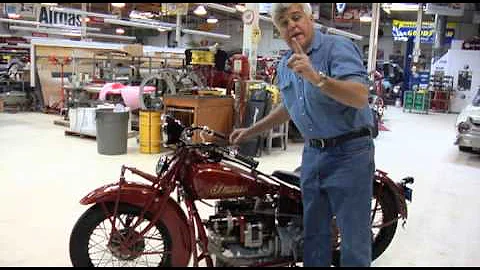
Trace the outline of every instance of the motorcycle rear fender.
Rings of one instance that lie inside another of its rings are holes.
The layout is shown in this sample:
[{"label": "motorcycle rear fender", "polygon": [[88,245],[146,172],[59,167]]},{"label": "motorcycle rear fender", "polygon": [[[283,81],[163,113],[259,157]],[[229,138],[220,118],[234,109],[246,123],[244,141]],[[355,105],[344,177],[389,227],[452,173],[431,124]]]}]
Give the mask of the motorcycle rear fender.
[{"label": "motorcycle rear fender", "polygon": [[403,193],[403,189],[391,179],[385,176],[381,177],[376,177],[376,180],[380,181],[379,182],[375,182],[375,188],[384,188],[386,189],[394,195],[396,207],[398,212],[399,213],[401,218],[406,219],[408,215],[407,206],[404,194]]},{"label": "motorcycle rear fender", "polygon": [[[172,266],[187,266],[189,262],[191,254],[190,230],[189,229],[186,216],[177,203],[172,198],[168,198],[163,208],[160,218],[169,231],[172,239]],[[150,200],[156,190],[153,190],[150,186],[137,183],[130,183],[128,182],[122,185],[120,192],[120,202],[130,204],[142,208],[144,207],[146,202]],[[80,203],[84,205],[98,203],[115,202],[117,198],[119,186],[118,184],[110,184],[96,189],[81,199]],[[147,210],[154,215],[162,206],[158,202],[164,196],[170,196],[167,194],[162,195],[157,195],[154,202]]]}]

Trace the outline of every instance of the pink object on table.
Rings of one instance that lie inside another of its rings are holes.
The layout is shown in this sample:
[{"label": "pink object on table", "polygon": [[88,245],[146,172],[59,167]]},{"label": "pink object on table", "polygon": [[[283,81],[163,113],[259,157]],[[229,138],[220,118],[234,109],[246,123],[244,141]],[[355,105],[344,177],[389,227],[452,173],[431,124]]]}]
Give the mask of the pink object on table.
[{"label": "pink object on table", "polygon": [[[139,97],[139,93],[140,87],[138,86],[125,86],[125,87],[121,89],[121,94],[124,102],[126,106],[131,108],[129,109],[133,110],[138,109],[140,106]],[[153,86],[144,86],[143,91],[143,93],[152,93],[157,89]]]},{"label": "pink object on table", "polygon": [[[99,99],[105,102],[107,94],[114,94],[121,95],[126,106],[133,110],[140,108],[139,97],[139,86],[132,86],[126,85],[119,83],[106,83],[102,88],[99,94]],[[143,93],[153,93],[157,89],[153,86],[144,86]]]},{"label": "pink object on table", "polygon": [[120,83],[106,83],[102,88],[99,94],[99,98],[101,101],[105,101],[106,99],[107,94],[121,94],[121,89],[125,88],[126,86]]}]

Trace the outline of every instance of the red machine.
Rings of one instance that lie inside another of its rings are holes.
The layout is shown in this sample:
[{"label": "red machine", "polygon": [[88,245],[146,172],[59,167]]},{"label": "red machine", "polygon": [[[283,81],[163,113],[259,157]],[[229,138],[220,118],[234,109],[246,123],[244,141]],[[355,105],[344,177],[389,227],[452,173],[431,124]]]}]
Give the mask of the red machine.
[{"label": "red machine", "polygon": [[249,79],[250,67],[248,60],[248,57],[241,54],[235,54],[229,58],[227,64],[232,73],[229,75],[226,90],[228,96],[234,94],[235,98],[234,111],[235,120],[234,118],[234,127],[241,127],[245,115],[246,105],[246,86],[245,82]]},{"label": "red machine", "polygon": [[[249,157],[238,154],[232,149],[212,143],[190,143],[194,132],[199,131],[224,139],[223,135],[204,127],[185,127],[177,120],[165,115],[163,127],[166,144],[176,145],[172,154],[162,156],[159,160],[154,175],[130,167],[122,166],[119,181],[98,188],[92,191],[79,202],[84,205],[93,204],[77,221],[70,236],[70,256],[73,266],[188,266],[191,257],[193,266],[199,266],[199,261],[206,260],[206,266],[210,267],[214,265],[211,255],[215,255],[215,266],[292,266],[302,261],[302,202],[298,174],[294,172],[276,171],[271,175],[257,171],[258,162]],[[382,254],[393,240],[398,220],[407,218],[407,200],[411,200],[411,189],[405,185],[413,182],[413,177],[408,177],[397,183],[387,177],[387,173],[377,170],[373,179],[372,216],[372,260]],[[203,199],[217,199],[214,214],[205,219],[201,217],[195,203],[199,201],[211,206]],[[338,229],[332,221],[332,240],[333,264],[337,266],[340,253]],[[141,177],[146,181],[127,181],[124,174],[128,171]],[[177,200],[173,200],[175,190]],[[180,207],[183,202],[186,208]]]},{"label": "red machine", "polygon": [[48,59],[51,64],[62,67],[61,68],[61,72],[60,77],[61,75],[61,100],[53,106],[51,106],[55,109],[59,109],[61,111],[66,108],[65,107],[65,99],[64,78],[64,66],[70,64],[73,58],[65,56],[64,55],[63,60],[59,60],[59,58],[54,55],[50,55]]}]

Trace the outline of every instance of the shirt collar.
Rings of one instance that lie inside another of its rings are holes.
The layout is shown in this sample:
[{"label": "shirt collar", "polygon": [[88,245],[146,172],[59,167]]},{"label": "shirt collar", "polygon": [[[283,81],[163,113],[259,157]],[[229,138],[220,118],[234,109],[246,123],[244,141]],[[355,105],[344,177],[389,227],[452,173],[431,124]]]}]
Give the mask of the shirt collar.
[{"label": "shirt collar", "polygon": [[320,48],[323,34],[318,30],[314,30],[313,33],[313,40],[311,45],[308,49],[307,51],[307,55],[311,55],[311,54],[315,49],[315,51],[319,49]]}]

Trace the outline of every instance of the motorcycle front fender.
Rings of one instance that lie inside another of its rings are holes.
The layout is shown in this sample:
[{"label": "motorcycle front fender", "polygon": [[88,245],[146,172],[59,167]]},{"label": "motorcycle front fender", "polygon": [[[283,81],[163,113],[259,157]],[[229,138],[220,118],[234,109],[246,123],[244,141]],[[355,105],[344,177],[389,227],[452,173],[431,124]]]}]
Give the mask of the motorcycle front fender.
[{"label": "motorcycle front fender", "polygon": [[[190,239],[190,232],[185,214],[180,207],[172,198],[168,198],[163,206],[159,203],[164,196],[170,196],[167,194],[157,195],[153,202],[147,211],[154,214],[161,209],[162,213],[160,219],[167,228],[172,239],[172,266],[187,266],[192,252]],[[96,203],[102,203],[115,202],[120,191],[120,202],[130,204],[143,209],[147,203],[157,191],[151,188],[151,186],[137,183],[130,183],[128,182],[121,185],[121,191],[118,183],[103,186],[94,190],[81,199],[80,203],[86,205]]]}]

